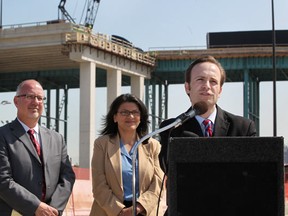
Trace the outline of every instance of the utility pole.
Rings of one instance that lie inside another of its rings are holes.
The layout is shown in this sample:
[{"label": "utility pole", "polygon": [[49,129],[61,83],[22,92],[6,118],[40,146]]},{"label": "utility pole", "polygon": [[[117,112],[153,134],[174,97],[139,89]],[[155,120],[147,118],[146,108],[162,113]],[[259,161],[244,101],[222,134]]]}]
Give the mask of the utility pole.
[{"label": "utility pole", "polygon": [[271,0],[272,16],[272,40],[273,56],[272,60],[273,68],[273,136],[277,136],[277,114],[276,97],[276,83],[277,79],[276,62],[275,46],[276,42],[275,30],[274,19],[274,0]]},{"label": "utility pole", "polygon": [[0,29],[2,29],[2,12],[3,10],[2,11],[3,5],[2,1],[4,0],[0,0]]}]

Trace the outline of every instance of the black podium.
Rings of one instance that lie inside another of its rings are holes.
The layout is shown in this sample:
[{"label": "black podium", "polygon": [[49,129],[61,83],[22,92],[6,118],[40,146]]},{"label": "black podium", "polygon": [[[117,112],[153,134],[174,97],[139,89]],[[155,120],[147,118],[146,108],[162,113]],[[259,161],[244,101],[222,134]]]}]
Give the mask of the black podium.
[{"label": "black podium", "polygon": [[169,216],[279,216],[284,216],[284,186],[283,137],[213,137],[211,138],[172,138],[168,150],[168,154],[169,166],[168,164],[167,196],[169,212]]}]

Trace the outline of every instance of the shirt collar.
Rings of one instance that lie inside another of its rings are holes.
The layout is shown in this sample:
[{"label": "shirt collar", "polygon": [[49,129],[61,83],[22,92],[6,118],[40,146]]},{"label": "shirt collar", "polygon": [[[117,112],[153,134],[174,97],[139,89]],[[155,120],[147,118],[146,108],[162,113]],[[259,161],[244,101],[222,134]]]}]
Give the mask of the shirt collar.
[{"label": "shirt collar", "polygon": [[36,126],[34,128],[30,128],[25,124],[18,118],[17,118],[20,123],[23,127],[26,132],[30,129],[34,129],[34,130],[38,135],[39,133],[39,126],[37,123]]},{"label": "shirt collar", "polygon": [[[211,120],[211,121],[214,125],[216,117],[217,113],[217,106],[207,119]],[[201,117],[203,116],[196,115],[195,117],[199,124],[201,125],[203,121],[205,118]]]}]

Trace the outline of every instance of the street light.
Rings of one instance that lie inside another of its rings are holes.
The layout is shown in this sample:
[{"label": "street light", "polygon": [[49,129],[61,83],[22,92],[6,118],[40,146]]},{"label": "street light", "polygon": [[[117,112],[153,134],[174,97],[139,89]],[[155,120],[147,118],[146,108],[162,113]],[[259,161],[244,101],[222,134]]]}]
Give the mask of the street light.
[{"label": "street light", "polygon": [[277,136],[277,115],[276,98],[276,83],[277,79],[276,62],[275,46],[276,44],[275,30],[274,19],[274,0],[271,0],[272,18],[272,49],[273,49],[272,53],[273,59],[272,57],[273,71],[273,136]]},{"label": "street light", "polygon": [[2,0],[0,0],[0,30],[2,27],[2,17],[3,11],[2,13],[3,9],[3,4]]}]

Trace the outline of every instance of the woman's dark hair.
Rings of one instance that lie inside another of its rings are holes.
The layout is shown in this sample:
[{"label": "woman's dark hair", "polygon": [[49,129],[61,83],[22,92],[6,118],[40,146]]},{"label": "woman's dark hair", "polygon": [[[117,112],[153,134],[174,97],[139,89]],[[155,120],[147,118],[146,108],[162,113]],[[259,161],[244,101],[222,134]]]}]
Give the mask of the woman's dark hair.
[{"label": "woman's dark hair", "polygon": [[122,94],[115,99],[110,106],[110,107],[109,111],[105,117],[103,117],[103,128],[100,132],[101,135],[105,135],[107,134],[111,136],[112,137],[117,135],[118,131],[118,127],[117,123],[114,122],[114,115],[117,114],[119,108],[123,103],[127,102],[131,102],[136,104],[140,112],[140,123],[136,129],[137,133],[140,138],[144,136],[148,133],[148,126],[150,122],[148,119],[148,113],[147,109],[145,105],[139,98],[132,94]]}]

